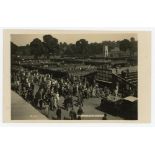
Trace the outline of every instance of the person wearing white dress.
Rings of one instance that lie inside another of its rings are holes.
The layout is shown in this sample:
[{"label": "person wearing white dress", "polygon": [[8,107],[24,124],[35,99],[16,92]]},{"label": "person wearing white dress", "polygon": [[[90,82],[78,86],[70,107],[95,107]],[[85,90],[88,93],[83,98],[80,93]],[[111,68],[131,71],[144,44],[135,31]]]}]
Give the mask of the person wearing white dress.
[{"label": "person wearing white dress", "polygon": [[59,93],[57,91],[56,96],[56,103],[58,106],[60,98],[59,96]]}]

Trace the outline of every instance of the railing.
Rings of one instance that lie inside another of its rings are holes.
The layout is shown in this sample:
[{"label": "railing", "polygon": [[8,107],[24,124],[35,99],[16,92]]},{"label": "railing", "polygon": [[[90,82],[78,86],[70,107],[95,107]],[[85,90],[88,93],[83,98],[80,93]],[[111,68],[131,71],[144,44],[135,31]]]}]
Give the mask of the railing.
[{"label": "railing", "polygon": [[112,74],[123,82],[128,84],[134,87],[135,87],[137,86],[133,84],[126,79],[123,78],[115,74]]}]

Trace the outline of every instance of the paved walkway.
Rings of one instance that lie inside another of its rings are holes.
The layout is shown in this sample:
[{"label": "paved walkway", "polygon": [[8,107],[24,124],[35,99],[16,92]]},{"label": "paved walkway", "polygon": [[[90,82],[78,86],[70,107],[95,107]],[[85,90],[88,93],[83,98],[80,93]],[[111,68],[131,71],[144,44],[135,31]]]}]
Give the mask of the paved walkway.
[{"label": "paved walkway", "polygon": [[[41,110],[37,109],[34,108],[31,104],[26,102],[24,99],[14,92],[12,90],[12,97],[11,116],[12,120],[48,120],[48,119],[52,120],[56,120],[56,110],[53,111],[49,110],[49,108]],[[90,98],[88,99],[84,99],[84,104],[83,108],[84,112],[84,115],[91,115],[91,118],[90,116],[88,117],[86,116],[82,118],[84,119],[88,118],[86,119],[97,120],[102,120],[104,112],[98,109],[99,105],[100,107],[101,98]],[[64,102],[64,98],[62,97],[60,97],[59,106],[61,107],[62,113],[62,118],[60,119],[64,119],[68,120],[70,117],[69,118],[69,114],[70,108],[68,111],[64,109],[63,102]],[[110,120],[122,120],[122,118],[108,114],[107,115],[107,119]],[[76,102],[77,98],[75,97],[73,98],[74,104],[74,109],[77,113],[78,109],[78,106],[76,106]],[[35,88],[35,92],[36,92],[38,88],[36,85]]]},{"label": "paved walkway", "polygon": [[11,119],[14,120],[47,120],[47,118],[33,107],[32,105],[28,103],[21,97],[16,93],[12,91],[11,92]]}]

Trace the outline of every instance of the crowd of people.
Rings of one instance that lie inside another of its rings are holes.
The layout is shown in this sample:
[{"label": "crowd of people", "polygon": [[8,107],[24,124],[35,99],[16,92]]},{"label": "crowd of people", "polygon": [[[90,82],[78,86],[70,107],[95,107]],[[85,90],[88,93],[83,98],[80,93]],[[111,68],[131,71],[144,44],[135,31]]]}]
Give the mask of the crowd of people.
[{"label": "crowd of people", "polygon": [[[57,119],[62,119],[62,108],[64,108],[69,114],[69,118],[65,118],[73,120],[77,119],[81,119],[81,115],[84,113],[83,109],[84,99],[85,99],[93,97],[101,97],[110,93],[110,90],[107,88],[104,90],[98,86],[98,85],[95,81],[95,79],[93,82],[89,82],[86,78],[81,79],[80,77],[75,77],[73,76],[65,78],[61,78],[57,79],[53,78],[52,74],[42,74],[37,70],[30,70],[22,68],[12,72],[11,77],[12,89],[18,93],[21,96],[28,102],[32,104],[35,107],[41,110],[45,109],[44,110],[45,115],[48,117],[48,112],[49,110],[57,112],[56,113]],[[60,106],[60,97],[64,97],[63,107]],[[78,106],[78,110],[76,112],[74,106]],[[72,99],[76,97],[76,100]]]}]

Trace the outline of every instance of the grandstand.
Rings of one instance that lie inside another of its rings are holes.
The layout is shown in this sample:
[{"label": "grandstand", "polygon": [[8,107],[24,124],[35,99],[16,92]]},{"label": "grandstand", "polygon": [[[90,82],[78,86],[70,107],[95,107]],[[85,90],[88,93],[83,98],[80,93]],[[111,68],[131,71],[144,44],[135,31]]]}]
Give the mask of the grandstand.
[{"label": "grandstand", "polygon": [[131,84],[137,87],[138,81],[138,76],[137,72],[132,72],[128,74],[126,78],[125,76],[125,80]]}]

